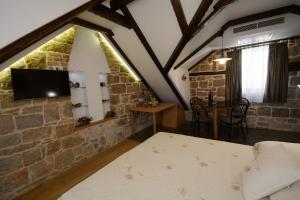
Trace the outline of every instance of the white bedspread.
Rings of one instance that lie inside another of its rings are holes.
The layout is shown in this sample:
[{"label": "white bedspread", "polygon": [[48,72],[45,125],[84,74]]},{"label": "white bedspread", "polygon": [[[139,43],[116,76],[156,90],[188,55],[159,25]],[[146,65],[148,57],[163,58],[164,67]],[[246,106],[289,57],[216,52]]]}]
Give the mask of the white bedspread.
[{"label": "white bedspread", "polygon": [[253,158],[252,147],[248,146],[186,136],[167,133],[158,133],[138,146],[118,158],[97,172],[74,187],[60,197],[59,200],[243,200],[239,185],[233,184],[237,176]]}]

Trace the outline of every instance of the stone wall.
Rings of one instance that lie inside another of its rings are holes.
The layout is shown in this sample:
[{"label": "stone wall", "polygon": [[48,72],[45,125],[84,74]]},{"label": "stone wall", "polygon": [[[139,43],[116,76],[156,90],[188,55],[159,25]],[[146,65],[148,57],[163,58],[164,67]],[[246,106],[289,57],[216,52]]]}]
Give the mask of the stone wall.
[{"label": "stone wall", "polygon": [[[103,150],[109,148],[122,140],[134,132],[152,124],[148,115],[131,116],[128,108],[135,105],[138,97],[142,96],[142,92],[148,92],[140,82],[133,82],[125,68],[117,62],[118,59],[109,51],[107,46],[103,46],[108,57],[109,65],[112,71],[109,77],[109,85],[112,96],[112,108],[117,114],[116,118],[87,128],[75,129],[72,111],[71,101],[69,97],[49,99],[40,99],[13,101],[13,95],[11,87],[11,80],[9,68],[0,72],[0,190],[0,199],[10,199],[23,193],[37,186],[46,180],[58,174]],[[73,28],[50,41],[37,50],[30,54],[11,66],[17,68],[52,69],[53,66],[61,66],[65,69],[67,69],[69,55],[71,50],[73,39],[77,28]]]},{"label": "stone wall", "polygon": [[[208,96],[209,90],[212,90],[212,94],[214,95],[214,100],[217,101],[225,101],[225,74],[221,74],[217,75],[206,75],[194,76],[190,76],[191,91],[191,97],[199,97],[200,99],[207,100]],[[221,56],[221,51],[217,51],[211,55],[206,59],[193,68],[190,73],[206,72],[210,72],[225,71],[226,69],[226,65],[221,65],[213,61],[215,59]]]},{"label": "stone wall", "polygon": [[[137,81],[129,72],[126,67],[124,62],[121,61],[115,54],[110,47],[103,37],[99,37],[99,41],[106,56],[107,62],[109,63],[111,72],[108,76],[108,84],[110,99],[111,110],[115,112],[118,118],[121,125],[125,125],[128,129],[132,129],[134,133],[135,132],[145,128],[145,125],[149,126],[151,121],[151,115],[144,113],[138,113],[134,115],[130,112],[130,108],[135,107],[138,103],[138,99],[146,96],[153,95],[144,85],[141,81]],[[131,134],[132,131],[127,132],[127,136]]]},{"label": "stone wall", "polygon": [[[300,71],[290,72],[289,73],[288,102],[287,103],[277,104],[256,103],[252,103],[249,111],[248,118],[249,126],[253,128],[257,128],[277,130],[288,131],[300,132],[300,90],[297,86],[297,84],[300,84]],[[300,62],[300,39],[290,40],[288,44],[289,50],[289,62]]]},{"label": "stone wall", "polygon": [[[296,87],[300,82],[300,71],[296,72],[289,72],[289,78],[288,99],[287,103],[276,104],[256,103],[252,103],[248,113],[248,122],[250,128],[257,128],[277,130],[287,131],[291,131],[300,132],[300,89]],[[215,98],[220,101],[225,98],[225,75],[216,75],[212,76],[190,76],[191,82],[191,96],[197,96],[203,99],[207,99],[207,96],[209,89],[212,89]],[[214,63],[212,60],[221,55],[217,52],[202,62],[191,71],[194,73],[198,72],[215,71],[221,71],[226,70],[226,66],[221,67]],[[288,44],[289,50],[289,62],[300,62],[300,39],[296,39],[294,40],[290,40]],[[218,90],[220,91],[218,94]]]}]

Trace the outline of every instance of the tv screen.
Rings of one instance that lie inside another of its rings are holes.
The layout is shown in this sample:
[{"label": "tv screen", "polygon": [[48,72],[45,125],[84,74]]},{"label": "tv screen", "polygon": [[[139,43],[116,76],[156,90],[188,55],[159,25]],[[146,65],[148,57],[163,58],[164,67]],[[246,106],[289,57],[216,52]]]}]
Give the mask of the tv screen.
[{"label": "tv screen", "polygon": [[11,69],[12,81],[12,85],[14,92],[14,100],[27,99],[40,98],[51,97],[49,98],[64,96],[70,96],[69,77],[68,72],[66,71],[42,70],[24,69]]}]

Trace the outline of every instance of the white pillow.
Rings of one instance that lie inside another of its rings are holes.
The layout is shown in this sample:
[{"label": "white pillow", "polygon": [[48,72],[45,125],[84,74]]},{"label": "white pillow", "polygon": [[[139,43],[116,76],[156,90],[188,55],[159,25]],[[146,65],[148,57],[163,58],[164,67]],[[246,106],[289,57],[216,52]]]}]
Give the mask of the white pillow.
[{"label": "white pillow", "polygon": [[300,167],[296,160],[287,153],[282,145],[278,144],[265,150],[258,154],[256,159],[254,160],[247,166],[242,174],[242,187],[244,198],[246,200],[257,200],[265,197],[279,190],[292,184],[300,179]]},{"label": "white pillow", "polygon": [[255,144],[253,148],[254,152],[255,159],[257,156],[257,154],[262,152],[269,148],[270,148],[279,144],[283,145],[283,146],[287,153],[288,153],[294,157],[299,163],[300,165],[300,144],[298,143],[288,143],[284,142],[270,141],[263,141],[265,142],[260,142]]},{"label": "white pillow", "polygon": [[299,181],[294,184],[277,192],[273,193],[275,194],[270,195],[270,200],[300,200],[300,181]]}]

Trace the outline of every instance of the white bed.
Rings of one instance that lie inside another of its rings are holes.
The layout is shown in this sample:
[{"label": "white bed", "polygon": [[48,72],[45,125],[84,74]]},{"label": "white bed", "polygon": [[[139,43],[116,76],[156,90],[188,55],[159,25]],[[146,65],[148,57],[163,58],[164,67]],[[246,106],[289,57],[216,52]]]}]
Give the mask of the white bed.
[{"label": "white bed", "polygon": [[61,200],[219,200],[223,199],[234,200],[242,200],[242,194],[238,184],[235,184],[239,174],[250,161],[254,159],[253,151],[251,146],[242,145],[193,137],[161,132],[152,137],[133,149],[119,157],[111,163],[77,185],[68,191],[59,198]]}]

